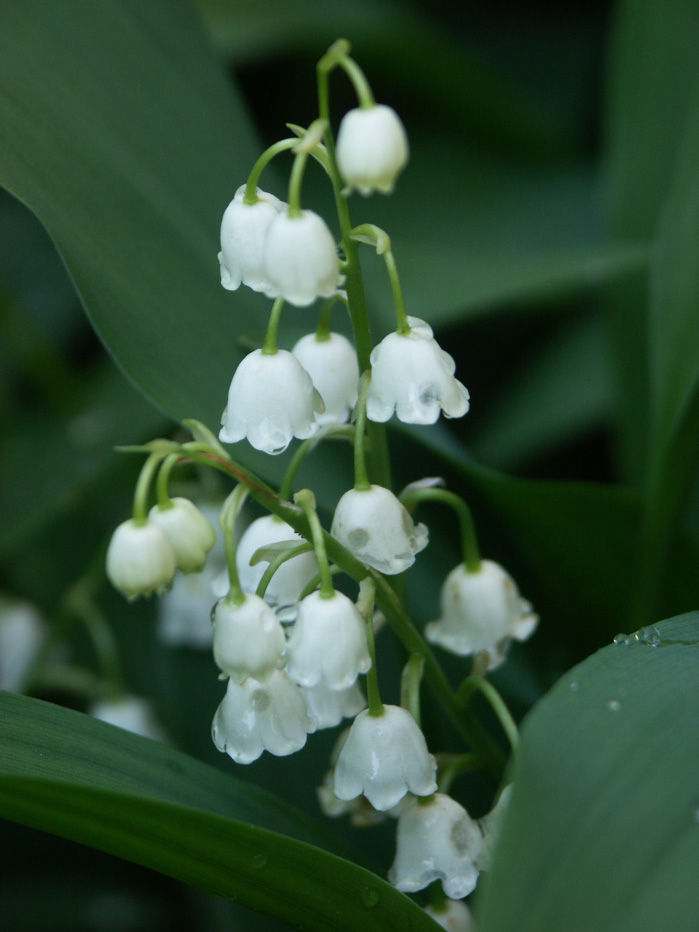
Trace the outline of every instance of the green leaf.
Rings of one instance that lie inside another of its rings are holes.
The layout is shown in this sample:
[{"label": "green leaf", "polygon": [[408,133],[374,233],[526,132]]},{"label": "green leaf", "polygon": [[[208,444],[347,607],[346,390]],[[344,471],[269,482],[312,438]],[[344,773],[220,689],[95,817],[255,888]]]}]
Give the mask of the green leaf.
[{"label": "green leaf", "polygon": [[22,8],[4,3],[0,9],[0,124],[4,135],[0,153],[0,182],[34,211],[52,236],[98,333],[124,370],[152,400],[177,418],[198,414],[206,422],[216,424],[239,351],[234,343],[238,333],[261,326],[256,315],[268,302],[246,291],[233,302],[218,284],[218,231],[221,213],[258,153],[248,117],[209,52],[188,4],[158,0],[145,5],[134,0],[106,0],[96,5],[88,0],[29,0]]},{"label": "green leaf", "polygon": [[202,764],[174,750],[76,713],[39,701],[4,693],[0,697],[0,816],[52,832],[145,865],[193,885],[285,920],[295,928],[326,930],[386,929],[392,922],[407,930],[434,929],[432,921],[412,902],[374,874],[314,845],[330,846],[345,855],[348,850],[319,825],[266,792]]},{"label": "green leaf", "polygon": [[[696,35],[699,28],[699,8],[693,0],[669,0],[660,4],[643,0],[622,0],[618,3],[610,47],[606,104],[606,148],[607,196],[610,233],[620,243],[650,243],[655,235],[659,216],[671,184],[679,146],[689,122],[698,118],[693,96],[699,85],[699,58],[696,54]],[[648,410],[652,403],[648,380],[650,353],[654,352],[647,327],[648,294],[646,278],[638,275],[614,287],[609,294],[610,330],[620,403],[620,450],[625,476],[640,485],[646,477],[648,462]]]},{"label": "green leaf", "polygon": [[696,929],[696,870],[699,859],[699,797],[696,781],[699,739],[695,713],[699,699],[699,612],[662,622],[629,638],[629,644],[606,647],[566,674],[525,720],[514,778],[514,788],[495,853],[492,871],[487,877],[477,926],[487,932],[593,929],[608,932],[655,932],[659,929],[688,932]]},{"label": "green leaf", "polygon": [[[672,178],[672,183],[661,215],[656,243],[651,264],[649,334],[651,391],[655,414],[654,423],[655,450],[678,428],[692,403],[692,397],[699,389],[699,221],[699,89],[694,106],[691,110]],[[695,430],[696,425],[688,424],[684,429]]]}]

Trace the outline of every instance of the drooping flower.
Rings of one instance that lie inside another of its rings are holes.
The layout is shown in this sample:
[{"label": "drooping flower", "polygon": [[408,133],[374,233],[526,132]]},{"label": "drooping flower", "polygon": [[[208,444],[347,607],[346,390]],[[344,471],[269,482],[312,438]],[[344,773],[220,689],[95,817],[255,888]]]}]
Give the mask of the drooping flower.
[{"label": "drooping flower", "polygon": [[[241,536],[236,552],[236,564],[242,589],[247,592],[255,592],[270,562],[263,560],[253,565],[249,563],[258,549],[280,542],[297,540],[300,545],[304,540],[285,522],[273,515],[265,515],[252,522]],[[318,564],[313,550],[300,554],[284,562],[274,574],[265,592],[265,601],[276,608],[283,621],[292,621],[296,614],[299,597],[306,584],[318,573]]]},{"label": "drooping flower", "polygon": [[398,819],[396,856],[388,875],[391,883],[403,892],[414,892],[423,889],[436,880],[441,880],[445,894],[452,899],[459,899],[468,895],[475,887],[479,872],[476,865],[481,853],[482,837],[478,827],[461,805],[445,794],[438,793],[426,800],[412,800],[406,805]]},{"label": "drooping flower", "polygon": [[266,679],[281,663],[281,658],[285,648],[285,635],[277,616],[266,602],[254,594],[246,593],[242,604],[236,604],[224,598],[216,604],[212,616],[214,630],[213,645],[214,660],[221,671],[240,682],[250,676],[260,680]]},{"label": "drooping flower", "polygon": [[24,689],[31,674],[34,663],[46,639],[48,632],[46,624],[36,608],[30,603],[7,600],[0,598],[0,690],[19,693]]},{"label": "drooping flower", "polygon": [[424,524],[414,524],[408,511],[390,491],[382,486],[373,485],[368,489],[351,489],[342,496],[336,508],[330,533],[361,561],[387,575],[394,575],[402,572],[412,566],[416,555],[428,545],[428,531]]},{"label": "drooping flower", "polygon": [[221,251],[218,255],[220,265],[222,286],[228,290],[238,290],[241,282],[256,291],[275,298],[275,292],[265,274],[263,262],[263,245],[270,225],[277,215],[286,208],[286,204],[270,194],[256,188],[258,200],[252,205],[244,203],[245,184],[237,190],[224,213],[221,226]]},{"label": "drooping flower", "polygon": [[89,714],[98,719],[115,726],[150,739],[161,742],[166,742],[166,737],[162,727],[149,701],[141,697],[130,695],[124,695],[117,698],[105,698],[92,703],[88,710]]},{"label": "drooping flower", "polygon": [[307,372],[290,352],[283,350],[268,354],[259,349],[247,355],[240,363],[233,377],[229,390],[227,406],[223,413],[219,439],[226,443],[234,443],[246,437],[254,448],[270,454],[279,454],[285,450],[293,437],[304,439],[313,435],[319,429],[315,415],[323,412],[322,401]]},{"label": "drooping flower", "polygon": [[450,572],[443,583],[440,595],[441,617],[425,626],[426,639],[459,656],[468,656],[482,653],[487,656],[489,671],[503,663],[511,639],[523,641],[533,633],[539,618],[533,613],[531,604],[520,597],[516,584],[500,565],[490,560],[482,560],[479,571],[469,572],[464,564],[460,564]]},{"label": "drooping flower", "polygon": [[204,567],[208,553],[216,543],[216,532],[212,524],[192,502],[182,497],[177,497],[170,500],[169,506],[163,507],[156,505],[149,511],[149,518],[164,531],[174,550],[178,568],[185,573],[200,572]]},{"label": "drooping flower", "polygon": [[345,718],[352,718],[366,706],[366,701],[358,685],[356,683],[345,689],[335,690],[322,685],[310,687],[301,687],[308,714],[313,721],[317,729],[323,729],[335,727]]},{"label": "drooping flower", "polygon": [[369,107],[352,109],[343,116],[338,133],[336,152],[340,174],[350,189],[355,188],[366,196],[376,190],[384,194],[390,194],[394,187],[396,179],[408,161],[408,140],[403,124],[394,109],[386,105],[376,104]]},{"label": "drooping flower", "polygon": [[330,332],[329,339],[318,340],[315,334],[309,334],[301,338],[292,349],[293,354],[309,374],[324,403],[325,411],[316,417],[320,424],[337,422],[342,423],[347,421],[357,400],[359,377],[359,370],[356,352],[349,340],[340,334]]},{"label": "drooping flower", "polygon": [[106,555],[106,573],[112,584],[130,600],[156,592],[163,591],[172,580],[176,570],[176,557],[170,541],[164,531],[156,524],[149,520],[139,523],[131,519],[119,525],[113,533]]},{"label": "drooping flower", "polygon": [[319,297],[329,297],[335,294],[345,279],[340,273],[339,262],[335,241],[324,220],[311,210],[302,210],[299,215],[290,216],[286,211],[278,214],[270,224],[265,238],[263,256],[265,274],[276,294],[295,306],[308,306]]},{"label": "drooping flower", "polygon": [[304,598],[299,605],[298,614],[288,642],[286,668],[290,677],[300,685],[305,687],[324,686],[332,690],[343,690],[352,686],[360,673],[366,673],[371,665],[367,644],[365,623],[354,603],[342,593],[336,591],[330,599],[317,590]]},{"label": "drooping flower", "polygon": [[314,730],[314,724],[307,714],[305,704],[299,688],[294,684],[282,670],[275,670],[264,683],[250,677],[241,683],[229,679],[226,693],[215,714],[212,725],[212,739],[218,750],[227,753],[235,762],[246,764],[255,760],[266,750],[276,756],[286,756],[300,749],[305,745],[307,734]]},{"label": "drooping flower", "polygon": [[340,800],[350,800],[363,793],[375,808],[382,811],[392,808],[409,792],[419,797],[430,794],[437,790],[435,758],[428,752],[424,736],[410,713],[399,706],[385,705],[381,716],[371,715],[367,709],[359,714],[352,725],[346,741],[340,752],[334,774],[334,793]]},{"label": "drooping flower", "polygon": [[418,318],[407,317],[411,332],[404,334],[394,332],[389,334],[371,351],[371,381],[367,398],[367,417],[374,422],[386,422],[395,413],[401,422],[413,424],[434,424],[442,410],[447,418],[462,417],[469,410],[469,394],[465,386],[454,377],[455,365],[453,358],[439,347],[428,324]]}]

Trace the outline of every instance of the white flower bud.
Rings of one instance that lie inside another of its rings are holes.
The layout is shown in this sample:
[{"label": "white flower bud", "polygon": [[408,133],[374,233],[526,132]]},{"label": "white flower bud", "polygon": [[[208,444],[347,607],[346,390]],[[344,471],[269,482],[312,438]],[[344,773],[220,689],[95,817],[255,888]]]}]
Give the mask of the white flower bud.
[{"label": "white flower bud", "polygon": [[285,648],[285,635],[277,616],[264,600],[253,594],[246,594],[244,602],[239,605],[222,598],[217,604],[212,615],[214,629],[213,648],[214,660],[221,671],[239,681],[251,676],[259,680],[264,679],[278,667]]},{"label": "white flower bud", "polygon": [[171,498],[171,506],[163,508],[156,504],[149,512],[149,518],[164,531],[175,553],[177,565],[184,573],[199,572],[204,568],[207,555],[216,542],[216,532],[212,524],[196,507],[191,501],[182,497]]},{"label": "white flower bud", "polygon": [[88,710],[89,714],[102,721],[130,732],[164,743],[166,739],[163,729],[156,717],[151,705],[146,699],[131,695],[126,695],[116,699],[104,699],[93,703]]},{"label": "white flower bud", "polygon": [[461,805],[446,795],[439,793],[427,800],[412,800],[406,805],[398,819],[396,856],[388,875],[390,882],[402,892],[414,892],[423,889],[436,880],[441,880],[445,895],[454,899],[465,897],[475,888],[479,872],[475,865],[480,855],[482,840],[480,830]]},{"label": "white flower bud", "polygon": [[287,212],[279,213],[269,226],[264,245],[264,267],[266,276],[275,292],[295,306],[308,306],[318,298],[333,296],[345,279],[340,273],[338,256],[335,241],[324,220],[312,211],[304,210],[297,216],[289,216]]},{"label": "white flower bud", "polygon": [[365,108],[355,108],[346,113],[341,122],[338,134],[336,150],[337,161],[340,172],[349,189],[355,188],[366,196],[376,190],[384,194],[390,194],[394,187],[396,179],[408,161],[408,139],[403,125],[397,114],[391,107],[380,104]]},{"label": "white flower bud", "polygon": [[264,684],[250,677],[240,684],[229,678],[226,693],[215,714],[212,725],[212,739],[218,750],[227,753],[235,762],[246,764],[256,760],[265,749],[276,756],[285,756],[293,753],[305,746],[307,733],[314,731],[313,723],[306,713],[306,707],[299,688],[282,671],[276,670]]},{"label": "white flower bud", "polygon": [[454,377],[455,365],[453,358],[439,347],[428,324],[418,318],[407,317],[411,329],[408,334],[390,333],[371,352],[371,381],[367,398],[367,417],[374,422],[386,422],[394,412],[401,422],[413,424],[434,424],[442,410],[447,418],[462,417],[469,410],[469,394],[465,386]]},{"label": "white flower bud", "polygon": [[47,631],[46,626],[37,609],[32,604],[21,602],[12,602],[1,599],[0,604],[0,690],[6,690],[10,692],[22,692],[35,660],[46,638]]},{"label": "white flower bud", "polygon": [[129,601],[139,596],[144,596],[163,591],[172,580],[176,570],[176,557],[170,541],[164,531],[156,524],[149,520],[140,524],[131,519],[119,525],[112,535],[106,557],[106,573],[112,583]]},{"label": "white flower bud", "polygon": [[353,685],[360,673],[366,673],[371,665],[367,644],[365,623],[354,603],[344,594],[337,592],[330,598],[326,598],[318,591],[309,594],[300,604],[297,618],[288,641],[286,669],[290,677],[302,687],[324,686],[332,690],[344,690]]},{"label": "white flower bud", "polygon": [[382,486],[373,485],[367,490],[350,490],[342,496],[336,508],[330,533],[361,561],[387,575],[394,575],[402,572],[414,564],[415,554],[426,548],[428,541],[428,531],[424,524],[414,524],[408,511],[390,491]]},{"label": "white flower bud", "polygon": [[[253,556],[260,548],[284,541],[297,541],[302,544],[303,539],[285,522],[273,515],[266,515],[252,522],[241,536],[236,551],[236,564],[242,589],[247,592],[255,592],[270,562],[263,560],[253,565],[249,564]],[[311,550],[285,561],[275,572],[266,590],[265,601],[269,604],[277,607],[277,612],[283,621],[291,621],[296,616],[299,597],[304,587],[319,572],[315,553]]]},{"label": "white flower bud", "polygon": [[382,811],[392,808],[409,792],[419,796],[431,794],[437,789],[435,758],[428,752],[424,736],[409,712],[399,706],[385,705],[382,716],[372,716],[367,709],[359,714],[352,725],[346,741],[340,752],[335,770],[334,783],[335,795],[342,800],[349,800],[363,793],[375,808]]},{"label": "white flower bud", "polygon": [[220,266],[222,286],[228,290],[236,290],[242,283],[258,292],[263,292],[272,298],[276,296],[264,272],[263,259],[263,245],[269,226],[276,216],[287,206],[273,195],[256,189],[258,200],[254,205],[245,204],[243,199],[246,185],[242,185],[238,190],[224,213],[221,226],[221,251],[218,255]]},{"label": "white flower bud", "polygon": [[320,424],[338,422],[343,423],[347,421],[357,400],[359,380],[359,370],[356,352],[349,340],[337,333],[331,333],[328,340],[318,340],[315,334],[309,334],[301,338],[293,347],[292,352],[309,374],[324,403],[325,411],[316,418]]},{"label": "white flower bud", "polygon": [[348,688],[337,690],[320,685],[301,688],[309,716],[313,721],[317,729],[322,729],[334,727],[340,723],[343,718],[352,718],[366,706],[366,701],[357,683]]},{"label": "white flower bud", "polygon": [[530,636],[538,622],[538,618],[532,611],[530,603],[520,597],[516,584],[501,566],[491,560],[483,560],[478,571],[470,572],[461,563],[450,572],[443,583],[440,595],[441,617],[425,626],[425,635],[428,641],[460,656],[468,656],[481,653],[487,654],[489,671],[502,664],[510,639],[524,640]]},{"label": "white flower bud", "polygon": [[247,355],[240,363],[233,377],[229,390],[227,406],[223,413],[219,439],[226,443],[234,443],[246,437],[254,448],[270,454],[279,454],[285,450],[293,437],[304,439],[313,435],[318,428],[315,414],[323,411],[322,401],[307,372],[290,352],[281,350],[269,355],[258,349]]}]

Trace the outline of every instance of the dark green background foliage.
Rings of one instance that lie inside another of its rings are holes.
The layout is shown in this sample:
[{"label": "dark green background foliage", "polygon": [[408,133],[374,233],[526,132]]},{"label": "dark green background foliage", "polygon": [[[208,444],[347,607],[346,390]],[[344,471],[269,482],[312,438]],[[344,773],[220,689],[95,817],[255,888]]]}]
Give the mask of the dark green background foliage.
[{"label": "dark green background foliage", "polygon": [[[7,594],[32,601],[63,631],[72,662],[96,671],[90,645],[66,611],[68,589],[91,566],[99,604],[113,627],[130,690],[151,698],[177,750],[154,746],[85,718],[81,701],[63,687],[44,685],[39,697],[73,707],[75,713],[4,694],[0,699],[0,815],[35,828],[5,825],[0,894],[8,930],[234,928],[431,928],[421,912],[381,881],[392,856],[392,828],[356,831],[319,822],[313,787],[321,780],[334,736],[315,735],[301,754],[237,769],[210,746],[209,723],[222,691],[209,656],[157,644],[153,602],[129,606],[102,582],[101,559],[112,527],[127,515],[138,462],[113,453],[113,445],[173,434],[180,419],[195,416],[215,429],[235,363],[263,334],[269,302],[257,294],[221,290],[216,259],[219,217],[262,147],[315,116],[314,63],[331,40],[346,35],[380,99],[400,111],[410,136],[411,160],[392,198],[352,199],[353,222],[375,221],[390,232],[410,312],[431,322],[472,394],[472,410],[461,423],[391,431],[396,486],[424,475],[441,475],[472,504],[484,554],[507,565],[542,617],[536,638],[514,651],[494,680],[518,716],[528,712],[511,813],[480,901],[480,930],[691,929],[699,831],[692,768],[696,761],[697,617],[693,615],[658,624],[660,643],[605,648],[619,630],[632,631],[698,607],[699,297],[697,7],[691,0],[556,5],[495,2],[476,12],[451,3],[201,0],[196,10],[174,0],[28,0],[0,7],[0,184],[0,324],[2,443],[0,462],[0,585]],[[441,521],[408,587],[417,624],[435,617],[440,580],[458,558],[456,529]],[[349,449],[339,444],[308,459],[299,480],[316,490],[325,518],[350,481]],[[380,265],[369,254],[364,264],[375,338],[391,327],[391,301]],[[494,787],[463,779],[454,791],[476,816],[489,809]],[[308,170],[305,200],[330,218],[330,197],[319,171]],[[272,481],[285,460],[261,457],[242,445],[233,454]],[[381,684],[392,702],[400,656],[385,642]],[[37,831],[58,833],[187,882],[188,886]],[[284,346],[312,326],[308,311],[290,311],[283,322]],[[333,81],[333,117],[354,103],[341,78]],[[424,714],[438,746],[446,741],[429,695]],[[266,184],[283,198],[282,161]],[[230,898],[278,917],[262,918],[210,893]],[[457,683],[464,665],[448,660],[446,670]]]}]

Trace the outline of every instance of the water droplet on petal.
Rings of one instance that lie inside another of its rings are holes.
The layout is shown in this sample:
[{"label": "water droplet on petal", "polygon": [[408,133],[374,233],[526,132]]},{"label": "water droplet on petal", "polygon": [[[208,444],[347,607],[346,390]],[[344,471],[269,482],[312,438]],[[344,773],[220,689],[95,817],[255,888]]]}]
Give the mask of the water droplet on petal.
[{"label": "water droplet on petal", "polygon": [[376,889],[364,886],[360,890],[360,898],[363,905],[368,908],[374,907],[379,903],[380,895]]},{"label": "water droplet on petal", "polygon": [[621,704],[617,699],[612,699],[607,702],[607,706],[608,710],[614,712],[618,712],[621,708]]},{"label": "water droplet on petal", "polygon": [[613,639],[613,645],[618,646],[626,646],[628,643],[627,635],[624,633],[618,633]]}]

